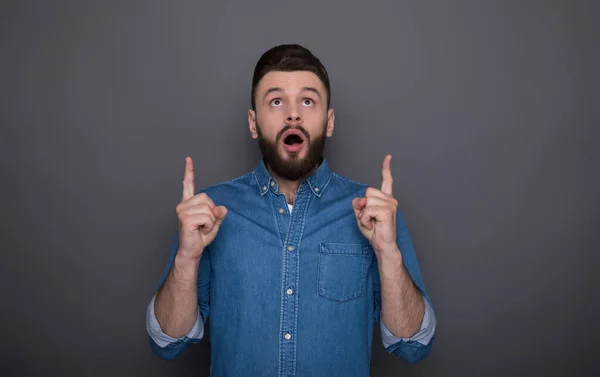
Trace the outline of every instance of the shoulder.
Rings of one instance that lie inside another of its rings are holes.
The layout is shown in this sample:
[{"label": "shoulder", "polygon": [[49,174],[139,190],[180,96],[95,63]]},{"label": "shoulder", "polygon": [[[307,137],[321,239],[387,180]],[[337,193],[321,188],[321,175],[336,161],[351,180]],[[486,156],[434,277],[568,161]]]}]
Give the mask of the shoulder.
[{"label": "shoulder", "polygon": [[336,172],[332,172],[332,178],[339,181],[340,184],[344,184],[350,186],[356,187],[358,188],[367,187],[367,185],[363,183],[340,174]]},{"label": "shoulder", "polygon": [[254,176],[254,172],[248,172],[246,174],[205,187],[199,190],[196,194],[205,193],[214,200],[218,200],[233,196],[238,196],[253,189],[256,189],[256,185]]},{"label": "shoulder", "polygon": [[331,177],[329,184],[333,186],[335,191],[341,191],[347,194],[353,194],[362,196],[368,187],[368,185],[364,183],[343,175],[336,172],[332,172]]}]

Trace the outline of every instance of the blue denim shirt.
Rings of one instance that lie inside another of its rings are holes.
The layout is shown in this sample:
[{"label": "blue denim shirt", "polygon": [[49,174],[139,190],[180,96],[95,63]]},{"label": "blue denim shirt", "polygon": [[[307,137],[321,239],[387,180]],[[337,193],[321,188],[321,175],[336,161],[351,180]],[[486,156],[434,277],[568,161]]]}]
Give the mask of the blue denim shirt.
[{"label": "blue denim shirt", "polygon": [[[429,354],[435,333],[435,313],[424,285],[411,239],[400,211],[397,217],[397,239],[404,263],[417,288],[425,298],[426,310],[420,332],[411,339],[395,338],[381,321],[381,296],[377,260],[370,244],[359,231],[351,204],[352,198],[364,196],[367,186],[332,172],[325,158],[318,169],[300,183],[292,212],[288,207],[285,196],[278,190],[278,184],[260,160],[255,170],[241,177],[203,189],[217,205],[226,205],[228,213],[215,239],[204,252],[200,261],[198,287],[199,318],[189,334],[178,339],[171,338],[162,332],[154,314],[154,297],[150,302],[147,312],[147,327],[152,351],[166,360],[181,356],[191,344],[198,343],[204,334],[203,326],[210,314],[211,376],[311,376],[369,376],[374,321],[381,327],[384,348],[409,363],[420,361]],[[176,233],[169,260],[159,285],[163,284],[172,265],[178,248],[178,237]]]}]

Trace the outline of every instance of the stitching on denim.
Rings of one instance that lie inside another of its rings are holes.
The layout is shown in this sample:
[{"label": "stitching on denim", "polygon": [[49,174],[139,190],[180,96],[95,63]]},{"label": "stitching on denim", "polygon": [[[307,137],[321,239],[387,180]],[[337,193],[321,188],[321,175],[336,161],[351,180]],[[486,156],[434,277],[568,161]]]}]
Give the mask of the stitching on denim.
[{"label": "stitching on denim", "polygon": [[354,180],[347,177],[341,175],[337,173],[333,173],[331,174],[335,176],[338,178],[346,181],[349,182],[365,187],[369,186],[365,184]]},{"label": "stitching on denim", "polygon": [[[367,247],[365,252],[352,253],[336,252],[331,250],[326,246],[332,244],[321,242],[319,246],[319,253],[317,267],[317,291],[318,295],[330,301],[337,302],[344,302],[356,299],[360,297],[364,294],[364,286],[369,270],[369,260],[372,264],[372,254]],[[325,287],[322,283],[321,267],[324,262],[323,257],[328,255],[348,256],[361,258],[361,274],[359,284],[359,291],[355,293],[344,295],[336,295]],[[362,244],[347,244],[351,246],[358,246],[356,245],[367,246]],[[341,246],[346,245],[346,244],[342,243],[334,243]]]}]

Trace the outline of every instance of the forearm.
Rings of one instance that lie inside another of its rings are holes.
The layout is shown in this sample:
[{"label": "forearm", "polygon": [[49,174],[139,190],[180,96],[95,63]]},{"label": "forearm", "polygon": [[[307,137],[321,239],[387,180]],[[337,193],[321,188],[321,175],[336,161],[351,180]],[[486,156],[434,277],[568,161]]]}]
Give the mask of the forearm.
[{"label": "forearm", "polygon": [[378,265],[381,287],[381,300],[382,310],[381,319],[385,325],[396,337],[409,338],[416,334],[420,329],[424,314],[425,307],[424,298],[416,288],[402,261],[402,257],[399,250],[388,252],[383,252],[378,255]]},{"label": "forearm", "polygon": [[177,254],[174,260],[173,265],[163,285],[156,295],[154,310],[158,321],[164,333],[174,338],[178,338],[188,333],[192,328],[197,319],[198,311],[198,296],[197,292],[198,278],[198,269],[200,258],[196,259],[191,259],[183,257]]}]

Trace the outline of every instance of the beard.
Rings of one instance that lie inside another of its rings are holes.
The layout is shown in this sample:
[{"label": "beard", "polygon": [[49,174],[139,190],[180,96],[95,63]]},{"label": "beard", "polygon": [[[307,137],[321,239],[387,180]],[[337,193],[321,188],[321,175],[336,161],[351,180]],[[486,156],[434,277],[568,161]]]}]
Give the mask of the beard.
[{"label": "beard", "polygon": [[[267,140],[263,135],[260,129],[260,125],[256,123],[258,137],[259,147],[266,165],[277,175],[284,179],[292,181],[298,181],[309,175],[323,160],[323,153],[325,145],[326,135],[326,123],[323,127],[323,131],[313,139],[302,126],[286,126],[278,133],[274,142]],[[284,160],[278,149],[282,134],[290,129],[296,129],[303,133],[306,139],[307,147],[306,155],[302,158],[293,155],[289,160]]]}]

